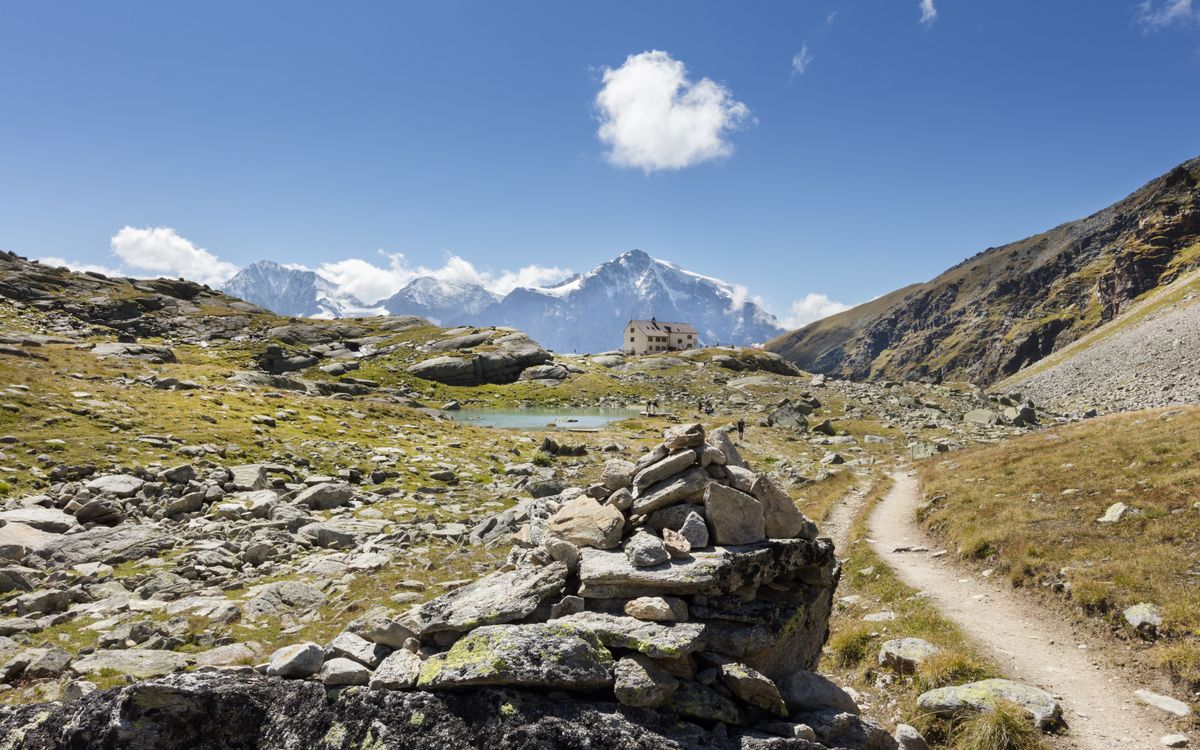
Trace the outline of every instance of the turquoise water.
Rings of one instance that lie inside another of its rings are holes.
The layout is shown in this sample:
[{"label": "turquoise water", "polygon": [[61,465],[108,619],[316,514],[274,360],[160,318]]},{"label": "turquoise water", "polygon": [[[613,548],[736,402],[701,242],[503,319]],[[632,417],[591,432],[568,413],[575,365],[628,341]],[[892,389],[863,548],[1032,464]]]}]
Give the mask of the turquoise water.
[{"label": "turquoise water", "polygon": [[535,430],[540,429],[592,430],[601,428],[613,422],[640,415],[638,410],[609,408],[560,409],[538,408],[505,410],[499,409],[464,409],[459,410],[443,411],[443,415],[453,420],[486,427]]}]

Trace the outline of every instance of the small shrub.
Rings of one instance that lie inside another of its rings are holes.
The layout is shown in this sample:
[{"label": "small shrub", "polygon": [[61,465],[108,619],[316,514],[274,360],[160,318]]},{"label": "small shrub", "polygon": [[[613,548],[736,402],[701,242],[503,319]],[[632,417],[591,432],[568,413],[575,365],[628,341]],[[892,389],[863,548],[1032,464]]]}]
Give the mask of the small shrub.
[{"label": "small shrub", "polygon": [[1168,672],[1172,678],[1182,683],[1190,690],[1200,689],[1200,644],[1188,642],[1165,646],[1158,650],[1156,657],[1159,667]]},{"label": "small shrub", "polygon": [[535,466],[546,467],[553,465],[555,457],[545,452],[540,451],[533,457],[532,462]]},{"label": "small shrub", "polygon": [[1114,605],[1111,599],[1114,587],[1111,583],[1096,581],[1079,581],[1072,584],[1071,596],[1073,601],[1090,614],[1104,614],[1111,610]]},{"label": "small shrub", "polygon": [[1048,746],[1037,729],[1018,705],[999,700],[991,710],[982,712],[965,719],[954,729],[952,747],[956,750],[1048,750]]},{"label": "small shrub", "polygon": [[829,647],[833,654],[835,663],[841,667],[847,668],[856,666],[874,653],[874,642],[876,637],[871,629],[863,624],[858,624],[831,635],[828,642]]},{"label": "small shrub", "polygon": [[966,559],[977,560],[981,560],[990,556],[996,552],[995,540],[986,536],[978,536],[969,538],[962,543],[959,550],[961,556]]}]

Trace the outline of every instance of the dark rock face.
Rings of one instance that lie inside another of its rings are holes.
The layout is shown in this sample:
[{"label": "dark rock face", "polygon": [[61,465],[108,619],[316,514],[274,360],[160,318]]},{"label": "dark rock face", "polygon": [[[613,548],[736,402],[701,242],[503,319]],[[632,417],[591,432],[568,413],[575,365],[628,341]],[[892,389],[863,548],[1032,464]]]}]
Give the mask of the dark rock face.
[{"label": "dark rock face", "polygon": [[318,682],[263,677],[250,674],[179,674],[90,695],[72,703],[25,706],[5,709],[0,716],[0,738],[26,750],[282,750],[286,748],[447,750],[451,748],[525,748],[609,750],[658,750],[758,748],[765,750],[818,750],[826,746],[797,739],[772,738],[762,734],[708,729],[682,720],[673,712],[631,708],[604,701],[559,699],[552,694],[507,690],[478,689],[460,693],[379,691],[359,687],[330,692]]},{"label": "dark rock face", "polygon": [[[455,351],[459,354],[432,357],[409,367],[408,372],[421,378],[449,385],[472,386],[486,384],[505,384],[517,381],[525,370],[551,362],[552,356],[522,333],[502,330],[490,330],[455,337],[433,343],[427,348],[431,352]],[[480,346],[496,347],[490,350],[474,351]]]},{"label": "dark rock face", "polygon": [[1200,262],[1190,250],[1200,239],[1200,159],[1191,160],[1153,181],[1120,202],[1093,215],[1020,241],[979,253],[927,283],[910,286],[775,339],[767,347],[807,370],[855,378],[964,378],[983,384],[995,382],[1069,344],[1121,312],[1138,296],[1173,280]]}]

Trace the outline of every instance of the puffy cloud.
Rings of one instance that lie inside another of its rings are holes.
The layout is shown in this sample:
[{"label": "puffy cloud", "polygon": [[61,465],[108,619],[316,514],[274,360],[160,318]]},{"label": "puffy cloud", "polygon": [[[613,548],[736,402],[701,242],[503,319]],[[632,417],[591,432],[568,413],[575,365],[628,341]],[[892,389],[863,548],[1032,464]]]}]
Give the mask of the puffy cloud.
[{"label": "puffy cloud", "polygon": [[505,270],[495,274],[476,268],[471,262],[456,255],[449,255],[443,265],[437,268],[410,265],[403,254],[381,253],[387,260],[387,266],[380,266],[362,259],[354,258],[323,264],[316,269],[319,274],[338,286],[339,290],[351,294],[365,303],[373,303],[389,297],[418,277],[429,276],[445,282],[467,283],[481,286],[497,294],[503,295],[518,287],[543,286],[559,282],[571,275],[571,271],[563,268],[529,265],[513,271]]},{"label": "puffy cloud", "polygon": [[503,295],[517,288],[524,287],[541,287],[550,286],[563,281],[573,274],[569,269],[558,267],[542,266],[534,264],[526,266],[514,271],[504,271],[486,286],[494,292]]},{"label": "puffy cloud", "polygon": [[121,269],[111,268],[106,266],[65,259],[57,256],[47,256],[36,259],[41,263],[48,266],[57,267],[66,267],[71,270],[82,273],[90,272],[94,272],[102,274],[106,276],[123,276],[127,275]]},{"label": "puffy cloud", "polygon": [[1173,25],[1183,25],[1195,23],[1200,23],[1200,8],[1194,7],[1193,0],[1164,0],[1160,3],[1155,0],[1144,0],[1137,7],[1137,20],[1146,30],[1158,30]]},{"label": "puffy cloud", "polygon": [[347,259],[331,263],[322,264],[316,269],[317,273],[335,284],[341,292],[351,294],[360,301],[370,304],[390,296],[414,278],[416,274],[408,267],[402,254],[384,254],[388,261],[388,265],[382,267],[358,258]]},{"label": "puffy cloud", "polygon": [[645,172],[679,169],[732,154],[733,147],[726,139],[727,133],[740,127],[748,120],[750,112],[746,105],[734,99],[729,89],[707,78],[694,82],[689,79],[684,64],[663,51],[653,50],[629,56],[620,67],[603,69],[603,86],[594,101],[600,116],[599,139],[610,147],[607,158],[614,166],[641,168]]},{"label": "puffy cloud", "polygon": [[852,306],[833,300],[823,293],[809,293],[804,298],[796,300],[792,303],[787,314],[781,317],[781,321],[786,328],[791,329],[799,328],[826,317],[851,309]]},{"label": "puffy cloud", "polygon": [[937,18],[938,13],[934,5],[934,0],[920,0],[919,5],[921,13],[920,23],[930,27]]},{"label": "puffy cloud", "polygon": [[112,252],[124,262],[135,269],[170,276],[183,277],[203,284],[218,285],[232,277],[239,269],[235,264],[220,260],[217,256],[181,236],[173,229],[165,227],[137,228],[126,226],[112,237],[110,243]]},{"label": "puffy cloud", "polygon": [[812,62],[814,58],[806,44],[795,54],[792,60],[792,75],[803,75]]}]

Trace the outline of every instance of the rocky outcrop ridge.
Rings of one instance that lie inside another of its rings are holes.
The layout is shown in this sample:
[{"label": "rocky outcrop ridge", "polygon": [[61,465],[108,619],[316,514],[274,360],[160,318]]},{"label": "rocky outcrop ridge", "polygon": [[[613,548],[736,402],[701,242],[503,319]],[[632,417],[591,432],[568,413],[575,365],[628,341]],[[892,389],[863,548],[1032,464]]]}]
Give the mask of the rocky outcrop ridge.
[{"label": "rocky outcrop ridge", "polygon": [[27,750],[56,750],[62,748],[122,748],[128,750],[228,750],[232,748],[322,748],[329,750],[448,748],[540,748],[606,750],[818,750],[825,746],[799,737],[784,738],[750,730],[711,729],[679,720],[673,713],[628,707],[591,697],[568,700],[550,693],[484,688],[460,692],[389,691],[358,688],[329,690],[316,681],[275,679],[244,673],[195,673],[164,678],[90,695],[72,703],[11,707],[0,713],[0,736]]},{"label": "rocky outcrop ridge", "polygon": [[65,268],[53,268],[8,252],[0,252],[0,296],[18,307],[27,306],[49,316],[54,325],[54,332],[75,338],[96,333],[114,333],[131,337],[175,336],[187,341],[206,341],[231,338],[245,333],[247,329],[271,316],[266,310],[223,294],[203,285],[179,279],[140,279],[109,277],[94,272],[74,273]]},{"label": "rocky outcrop ridge", "polygon": [[[500,328],[472,332],[458,331],[458,335],[431,343],[427,347],[428,351],[437,355],[410,366],[408,372],[421,378],[450,385],[469,386],[512,383],[519,379],[562,380],[569,374],[564,368],[543,368],[553,357],[521,331]],[[529,378],[524,375],[527,370],[534,370]]]}]

